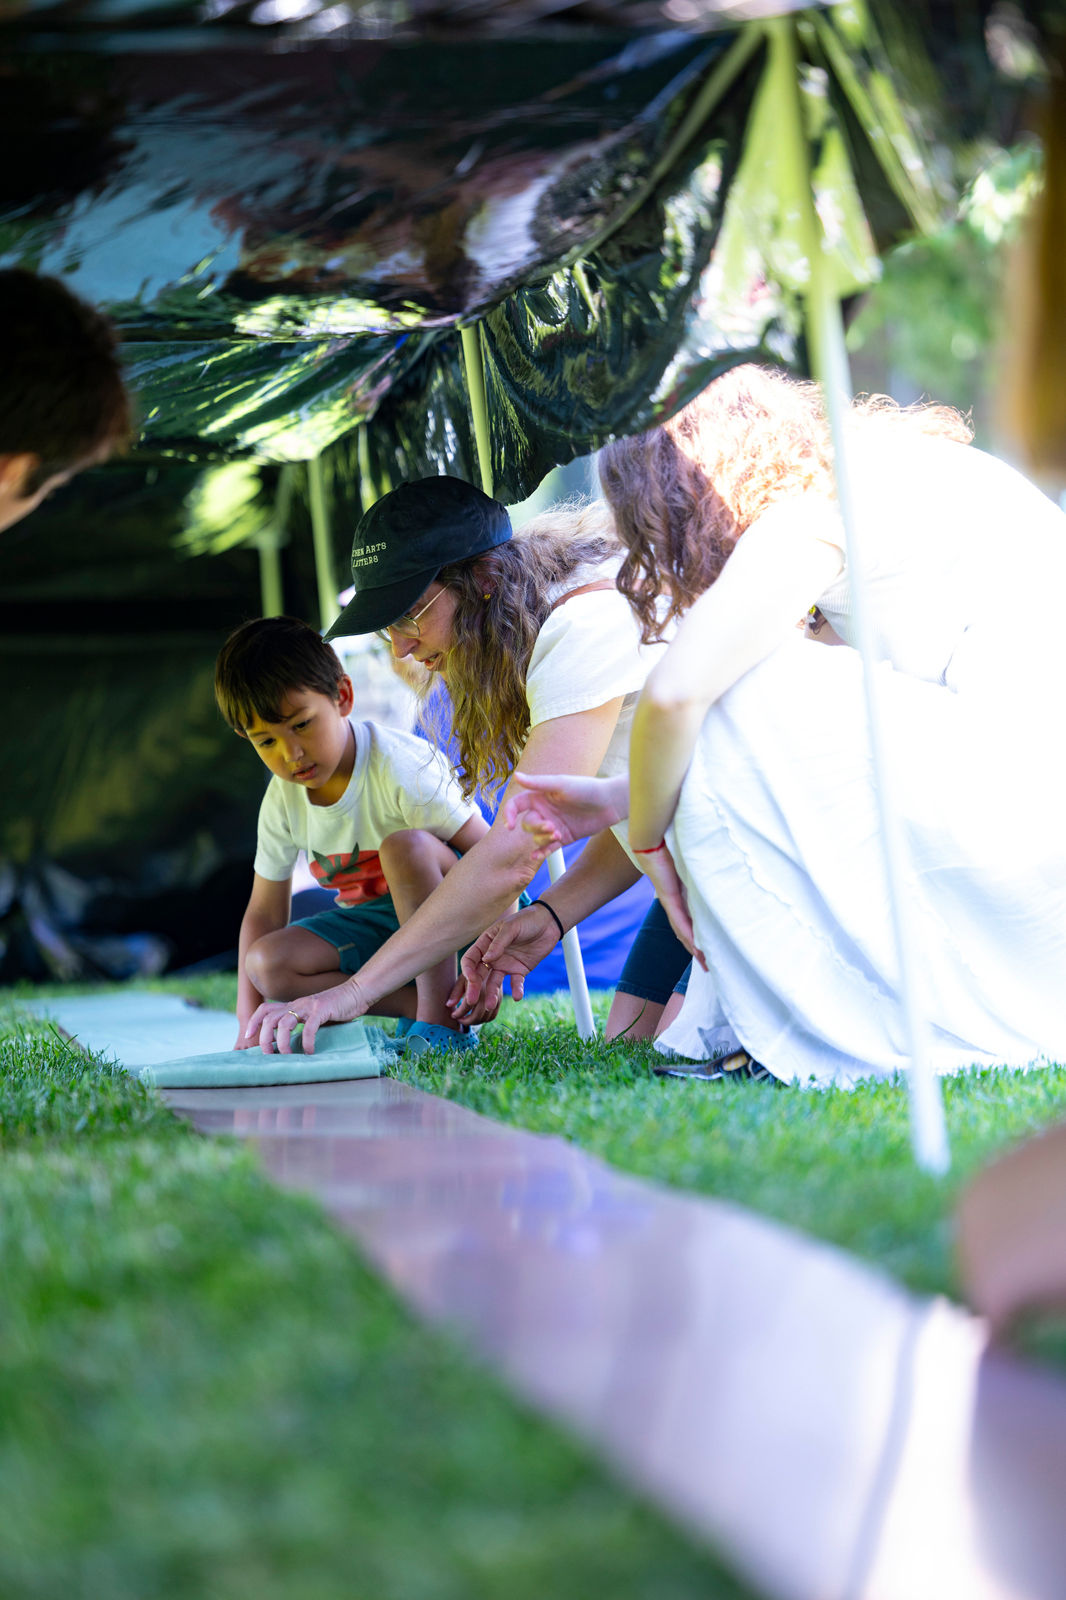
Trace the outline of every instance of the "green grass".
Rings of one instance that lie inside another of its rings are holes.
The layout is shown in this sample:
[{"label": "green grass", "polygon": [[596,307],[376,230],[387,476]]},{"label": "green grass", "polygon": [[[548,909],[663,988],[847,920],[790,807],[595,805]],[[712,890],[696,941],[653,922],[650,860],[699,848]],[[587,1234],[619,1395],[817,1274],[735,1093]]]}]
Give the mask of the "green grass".
[{"label": "green grass", "polygon": [[[483,1033],[481,1050],[473,1054],[423,1056],[393,1069],[406,1080],[498,1119],[569,1138],[624,1170],[693,1191],[728,1198],[855,1252],[920,1291],[956,1293],[950,1220],[962,1182],[1000,1149],[1066,1115],[1066,1069],[1056,1066],[1030,1072],[978,1071],[943,1081],[953,1160],[950,1176],[938,1181],[917,1171],[910,1151],[906,1085],[894,1082],[870,1083],[852,1091],[820,1091],[753,1083],[732,1084],[656,1078],[651,1065],[663,1063],[648,1045],[586,1044],[577,1039],[565,995],[505,1005],[499,1021]],[[609,996],[595,997],[601,1023]]]},{"label": "green grass", "polygon": [[[724,1600],[740,1593],[701,1552],[635,1501],[563,1436],[525,1413],[450,1343],[415,1324],[314,1204],[276,1191],[237,1144],[199,1138],[144,1087],[69,1048],[44,1028],[20,1026],[10,1009],[0,1017],[0,1565],[0,1593],[8,1600],[498,1600]],[[227,1003],[226,983],[198,982],[201,998]]]},{"label": "green grass", "polygon": [[[16,1037],[11,1015],[0,1048],[0,1479],[0,1593],[8,1600],[467,1600],[697,1600],[737,1593],[707,1559],[626,1495],[564,1438],[528,1416],[445,1341],[416,1326],[313,1205],[274,1191],[239,1147],[197,1138],[149,1091],[33,1029]],[[475,1055],[422,1057],[393,1069],[408,1081],[504,1121],[573,1139],[626,1171],[742,1203],[852,1250],[919,1290],[954,1292],[950,1218],[960,1184],[999,1149],[1066,1114],[1066,1070],[975,1072],[944,1084],[955,1164],[943,1182],[918,1174],[909,1149],[905,1089],[885,1082],[846,1093],[658,1079],[650,1046],[579,1042],[564,996],[507,1005]],[[143,984],[232,1008],[235,981],[225,977]],[[1061,1337],[1043,1352],[1064,1359]]]},{"label": "green grass", "polygon": [[[1066,1068],[1054,1066],[1028,1072],[982,1070],[943,1081],[953,1161],[950,1176],[938,1181],[917,1171],[910,1148],[906,1086],[895,1082],[870,1083],[852,1091],[814,1091],[776,1085],[693,1082],[656,1078],[652,1069],[663,1062],[649,1044],[584,1043],[576,1037],[568,998],[563,994],[504,1004],[499,1021],[485,1028],[476,1054],[435,1054],[398,1062],[392,1072],[419,1087],[446,1096],[496,1119],[571,1139],[624,1170],[673,1185],[733,1200],[853,1251],[919,1291],[958,1294],[952,1258],[952,1213],[964,1181],[1003,1148],[1066,1116]],[[176,982],[162,979],[152,986],[194,994],[209,1005],[235,1006],[234,976]],[[595,994],[592,1001],[602,1029],[611,995]]]}]

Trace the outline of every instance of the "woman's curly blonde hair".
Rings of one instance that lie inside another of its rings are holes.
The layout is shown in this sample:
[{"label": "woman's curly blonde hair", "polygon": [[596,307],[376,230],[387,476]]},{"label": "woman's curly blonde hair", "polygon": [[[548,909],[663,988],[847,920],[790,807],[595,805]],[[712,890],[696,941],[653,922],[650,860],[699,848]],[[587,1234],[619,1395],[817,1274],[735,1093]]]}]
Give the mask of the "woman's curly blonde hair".
[{"label": "woman's curly blonde hair", "polygon": [[490,796],[507,782],[528,737],[530,720],[525,688],[528,665],[540,630],[552,609],[551,600],[583,566],[601,564],[622,555],[609,509],[602,502],[563,504],[534,518],[506,542],[483,555],[442,568],[437,580],[455,592],[458,602],[453,622],[453,641],[444,658],[442,671],[451,707],[428,702],[424,720],[441,743],[450,731],[457,744],[459,780],[466,797],[478,789]]},{"label": "woman's curly blonde hair", "polygon": [[[746,363],[718,379],[663,426],[606,446],[599,457],[600,479],[620,537],[628,552],[617,579],[640,622],[645,643],[655,641],[718,577],[738,538],[776,501],[812,492],[831,497],[835,494],[830,436],[818,385]],[[858,421],[900,426],[967,445],[973,437],[968,421],[953,408],[928,404],[902,408],[886,396],[865,397],[854,403],[851,416]]]}]

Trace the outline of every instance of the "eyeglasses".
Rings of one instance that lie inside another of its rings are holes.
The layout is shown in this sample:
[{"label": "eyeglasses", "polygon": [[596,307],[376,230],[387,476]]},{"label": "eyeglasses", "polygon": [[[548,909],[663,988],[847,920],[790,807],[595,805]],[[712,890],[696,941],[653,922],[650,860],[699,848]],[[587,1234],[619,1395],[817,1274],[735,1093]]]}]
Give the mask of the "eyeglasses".
[{"label": "eyeglasses", "polygon": [[387,627],[377,631],[379,637],[386,642],[390,642],[390,635],[395,634],[407,639],[417,640],[420,636],[419,620],[445,591],[443,587],[417,612],[405,614]]}]

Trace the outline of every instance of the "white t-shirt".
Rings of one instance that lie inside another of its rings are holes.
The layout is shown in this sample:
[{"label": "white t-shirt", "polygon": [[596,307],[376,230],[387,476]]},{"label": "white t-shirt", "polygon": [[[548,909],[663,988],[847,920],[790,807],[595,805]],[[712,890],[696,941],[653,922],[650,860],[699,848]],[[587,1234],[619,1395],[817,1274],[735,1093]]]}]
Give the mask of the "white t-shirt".
[{"label": "white t-shirt", "polygon": [[[549,614],[538,635],[527,671],[526,694],[532,728],[552,719],[596,708],[621,695],[623,700],[615,729],[597,774],[607,778],[628,771],[630,730],[637,702],[647,676],[666,649],[666,643],[645,646],[640,643],[640,627],[624,595],[615,589],[590,592],[565,601]],[[559,589],[560,595],[601,579],[614,579],[621,559],[613,558],[601,566],[582,566]],[[627,845],[627,824],[620,824],[613,831],[624,849]]]},{"label": "white t-shirt", "polygon": [[305,850],[309,869],[321,886],[337,890],[337,906],[350,908],[387,893],[377,852],[384,838],[399,830],[418,827],[447,842],[478,812],[474,804],[464,799],[447,760],[424,740],[411,733],[350,718],[355,738],[355,765],[344,794],[332,806],[313,806],[302,786],[273,777],[260,808],[255,873],[273,882],[290,879],[300,851]]}]

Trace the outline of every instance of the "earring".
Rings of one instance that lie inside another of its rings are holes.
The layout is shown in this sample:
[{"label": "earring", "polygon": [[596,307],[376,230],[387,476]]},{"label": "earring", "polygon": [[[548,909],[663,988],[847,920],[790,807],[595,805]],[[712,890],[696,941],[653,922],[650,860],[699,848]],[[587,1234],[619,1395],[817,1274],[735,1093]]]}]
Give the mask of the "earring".
[{"label": "earring", "polygon": [[491,596],[491,592],[487,592],[483,594],[483,600],[488,600]]}]

